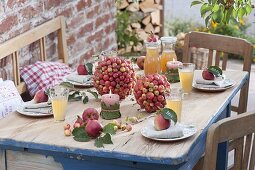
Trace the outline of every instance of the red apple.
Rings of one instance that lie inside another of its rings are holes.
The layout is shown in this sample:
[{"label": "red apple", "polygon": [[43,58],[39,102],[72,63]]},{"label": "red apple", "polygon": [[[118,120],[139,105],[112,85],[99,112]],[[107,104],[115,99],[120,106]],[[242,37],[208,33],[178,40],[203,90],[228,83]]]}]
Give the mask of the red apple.
[{"label": "red apple", "polygon": [[73,128],[79,127],[84,125],[85,124],[82,118],[78,115],[77,114],[77,118],[73,126]]},{"label": "red apple", "polygon": [[103,129],[102,125],[96,120],[88,120],[88,122],[86,126],[85,125],[85,130],[88,135],[94,138],[98,137],[101,133]]},{"label": "red apple", "polygon": [[142,70],[144,69],[144,64],[145,56],[141,56],[137,58],[136,62],[139,68]]},{"label": "red apple", "polygon": [[80,64],[79,66],[78,64],[77,71],[78,75],[88,75],[88,71],[86,69],[85,65]]},{"label": "red apple", "polygon": [[35,104],[36,103],[40,103],[49,101],[48,100],[48,95],[45,94],[44,90],[40,90],[38,91],[37,91],[34,97]]},{"label": "red apple", "polygon": [[171,123],[171,121],[167,119],[164,118],[162,114],[157,114],[154,119],[154,125],[155,129],[159,131],[160,130],[164,130],[169,128]]},{"label": "red apple", "polygon": [[85,109],[82,115],[83,122],[87,123],[89,120],[98,120],[99,118],[99,114],[97,110],[93,108],[88,108],[86,109]]},{"label": "red apple", "polygon": [[204,69],[202,73],[202,75],[203,79],[208,80],[214,80],[215,77],[214,76],[211,72],[208,71],[208,69]]}]

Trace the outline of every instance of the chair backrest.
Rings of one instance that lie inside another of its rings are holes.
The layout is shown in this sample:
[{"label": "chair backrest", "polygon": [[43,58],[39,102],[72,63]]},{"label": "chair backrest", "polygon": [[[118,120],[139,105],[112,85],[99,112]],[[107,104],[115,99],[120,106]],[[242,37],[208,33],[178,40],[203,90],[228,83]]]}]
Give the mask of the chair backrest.
[{"label": "chair backrest", "polygon": [[[253,45],[247,41],[243,39],[227,36],[212,34],[200,32],[191,32],[186,34],[184,42],[183,55],[183,59],[182,57],[183,62],[190,62],[191,60],[190,56],[192,47],[208,49],[209,50],[208,61],[207,66],[213,65],[219,66],[224,70],[226,70],[228,57],[228,54],[234,54],[238,55],[243,56],[243,71],[246,71],[250,73],[251,69],[251,61],[253,53]],[[248,97],[249,83],[249,78],[242,89],[241,89],[238,107],[234,106],[231,107],[231,110],[240,113],[246,112],[247,108]],[[220,59],[222,56],[222,65],[220,66]],[[214,55],[215,53],[216,51],[216,55]]]},{"label": "chair backrest", "polygon": [[57,32],[58,45],[58,57],[62,62],[66,63],[67,61],[67,47],[65,35],[65,21],[63,16],[59,16],[59,17],[53,19],[36,27],[9,40],[0,45],[0,60],[1,60],[11,55],[12,59],[13,77],[14,82],[20,94],[21,94],[27,91],[25,83],[20,81],[19,62],[19,50],[25,47],[26,46],[38,41],[39,41],[40,56],[40,60],[44,62],[47,58],[46,53],[46,46],[45,37],[50,34],[54,32]]},{"label": "chair backrest", "polygon": [[[234,116],[221,120],[210,127],[207,135],[206,144],[206,148],[204,160],[204,170],[215,170],[216,168],[217,149],[219,143],[231,140],[237,139],[244,143],[243,147],[241,148],[241,152],[235,152],[234,156],[239,158],[234,160],[240,162],[234,162],[234,169],[247,169],[254,170],[255,160],[255,142],[254,138],[255,128],[255,111],[252,112],[246,113]],[[240,153],[241,155],[235,155]]]}]

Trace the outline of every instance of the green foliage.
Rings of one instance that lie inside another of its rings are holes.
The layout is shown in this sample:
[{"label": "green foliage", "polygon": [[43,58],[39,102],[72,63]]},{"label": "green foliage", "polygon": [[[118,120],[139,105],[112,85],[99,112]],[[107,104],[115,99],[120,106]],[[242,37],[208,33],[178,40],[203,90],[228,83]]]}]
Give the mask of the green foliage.
[{"label": "green foliage", "polygon": [[136,33],[132,31],[129,30],[128,27],[131,22],[131,16],[130,12],[126,11],[124,11],[118,10],[117,13],[116,17],[117,21],[117,26],[116,30],[117,40],[118,49],[124,49],[129,46],[131,46],[131,50],[132,52],[134,51],[134,47],[137,46],[140,41]]},{"label": "green foliage", "polygon": [[240,20],[242,20],[244,16],[246,16],[250,14],[252,10],[252,4],[251,0],[196,0],[191,3],[191,6],[196,5],[201,5],[200,11],[201,15],[201,17],[205,19],[205,23],[207,27],[210,22],[229,24],[228,23],[232,20],[233,20],[237,22]]},{"label": "green foliage", "polygon": [[191,21],[184,21],[179,19],[175,19],[175,20],[171,22],[167,22],[164,27],[165,27],[165,34],[171,36],[175,36],[181,32],[187,32],[194,31],[198,26],[198,24]]}]

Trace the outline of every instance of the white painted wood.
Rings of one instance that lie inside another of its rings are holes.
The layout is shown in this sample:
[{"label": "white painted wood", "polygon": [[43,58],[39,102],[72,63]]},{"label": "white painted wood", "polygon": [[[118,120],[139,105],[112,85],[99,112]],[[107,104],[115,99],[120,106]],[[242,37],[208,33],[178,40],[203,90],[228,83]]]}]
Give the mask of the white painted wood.
[{"label": "white painted wood", "polygon": [[[67,114],[65,122],[55,123],[52,117],[50,118],[36,118],[38,119],[23,116],[18,113],[14,113],[5,118],[0,120],[0,141],[11,139],[15,141],[29,143],[28,145],[35,144],[43,144],[53,146],[64,147],[71,150],[80,149],[84,149],[92,151],[117,152],[150,158],[159,159],[166,159],[186,156],[194,142],[213,117],[225,103],[229,103],[229,99],[233,94],[239,84],[247,74],[246,72],[238,71],[228,71],[224,73],[227,77],[236,81],[237,83],[234,87],[223,92],[217,93],[206,93],[193,90],[192,93],[186,96],[183,101],[183,106],[182,117],[183,123],[187,123],[195,125],[198,130],[197,134],[185,140],[177,142],[158,142],[146,139],[141,135],[140,131],[142,127],[146,126],[146,120],[133,126],[133,130],[129,132],[119,132],[113,136],[113,145],[105,145],[105,148],[95,148],[93,140],[85,143],[74,141],[72,137],[65,137],[63,127],[64,123],[69,123],[73,124],[77,116],[82,114],[83,110],[88,107],[93,107],[100,111],[100,102],[95,100],[91,95],[89,102],[85,105],[81,102],[74,102],[68,104]],[[121,107],[122,119],[124,120],[126,116],[135,116],[139,115],[148,116],[151,114],[137,111],[139,107],[135,101],[130,100],[134,96],[130,96],[129,98],[121,102]],[[108,121],[100,119],[100,122],[105,125]],[[201,74],[201,72],[196,72],[196,74]]]},{"label": "white painted wood", "polygon": [[6,167],[5,162],[5,151],[0,149],[0,170],[6,170],[5,167]]},{"label": "white painted wood", "polygon": [[43,155],[25,152],[17,151],[13,151],[7,150],[6,153],[7,165],[8,169],[13,170],[11,169],[20,170],[59,170],[63,169],[62,165],[61,164],[54,161],[53,157],[49,156],[47,157]]}]

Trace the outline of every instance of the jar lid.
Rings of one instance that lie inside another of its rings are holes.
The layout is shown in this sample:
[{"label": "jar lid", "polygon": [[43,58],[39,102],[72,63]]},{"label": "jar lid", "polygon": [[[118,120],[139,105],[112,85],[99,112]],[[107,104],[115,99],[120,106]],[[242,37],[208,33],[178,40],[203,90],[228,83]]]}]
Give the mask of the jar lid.
[{"label": "jar lid", "polygon": [[159,39],[163,42],[162,43],[168,42],[169,43],[176,43],[177,39],[176,37],[162,37]]}]

